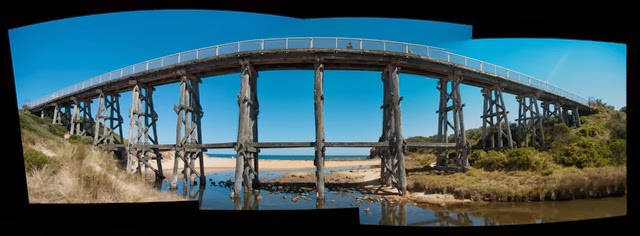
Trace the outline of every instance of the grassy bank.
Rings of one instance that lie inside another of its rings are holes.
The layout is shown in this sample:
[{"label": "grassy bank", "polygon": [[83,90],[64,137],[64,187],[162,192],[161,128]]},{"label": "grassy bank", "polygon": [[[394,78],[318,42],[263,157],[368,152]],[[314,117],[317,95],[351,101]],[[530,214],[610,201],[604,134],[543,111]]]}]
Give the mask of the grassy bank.
[{"label": "grassy bank", "polygon": [[564,167],[556,169],[553,173],[547,175],[540,172],[530,171],[488,171],[471,167],[466,173],[448,173],[431,169],[429,166],[421,166],[416,162],[406,162],[414,167],[408,169],[408,190],[412,192],[423,192],[427,194],[437,193],[444,194],[453,194],[456,198],[488,201],[529,201],[562,200],[592,197],[620,196],[626,194],[626,166],[589,167],[581,169],[574,167]]},{"label": "grassy bank", "polygon": [[19,111],[24,161],[27,180],[29,201],[33,203],[80,203],[172,201],[184,200],[175,194],[162,192],[152,189],[149,184],[137,176],[126,174],[116,162],[116,157],[111,153],[103,150],[91,148],[89,137],[72,136],[68,139],[63,138],[67,129],[61,126],[51,125],[51,118],[42,118]]},{"label": "grassy bank", "polygon": [[[627,190],[626,154],[626,108],[618,111],[605,105],[594,109],[589,116],[582,116],[580,128],[568,127],[564,124],[556,124],[545,129],[545,140],[549,147],[545,149],[519,148],[514,150],[494,151],[474,150],[469,155],[470,169],[464,173],[457,173],[438,171],[428,166],[437,159],[432,151],[410,150],[405,159],[408,177],[408,190],[414,192],[454,194],[457,198],[490,201],[521,201],[562,200],[582,198],[593,198],[625,195]],[[467,130],[469,142],[473,147],[481,147],[479,129]],[[411,141],[432,140],[436,137],[412,137]]]}]

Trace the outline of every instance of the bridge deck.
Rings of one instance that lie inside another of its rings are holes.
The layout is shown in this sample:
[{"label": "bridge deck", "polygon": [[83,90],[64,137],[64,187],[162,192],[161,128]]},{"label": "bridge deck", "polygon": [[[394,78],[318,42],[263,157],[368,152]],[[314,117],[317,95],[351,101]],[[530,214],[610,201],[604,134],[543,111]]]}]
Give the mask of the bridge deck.
[{"label": "bridge deck", "polygon": [[[331,48],[258,49],[251,51],[242,51],[239,43],[237,52],[186,61],[177,63],[151,69],[150,65],[155,59],[146,62],[146,69],[144,63],[135,64],[141,69],[130,68],[133,73],[112,79],[114,72],[109,73],[108,79],[91,80],[58,92],[30,104],[32,112],[40,111],[43,107],[53,103],[68,103],[73,96],[88,98],[94,98],[98,96],[97,88],[107,92],[117,93],[131,90],[135,85],[134,81],[141,84],[153,85],[160,85],[179,82],[178,70],[183,70],[202,77],[206,77],[239,72],[241,67],[240,59],[247,59],[259,70],[306,69],[313,69],[313,65],[321,59],[326,69],[359,70],[371,70],[382,71],[387,64],[395,64],[401,67],[401,72],[436,78],[445,78],[449,76],[456,70],[464,79],[461,83],[481,87],[488,87],[503,84],[505,92],[519,95],[538,94],[543,101],[561,101],[568,105],[584,109],[588,107],[584,99],[569,93],[557,87],[523,74],[470,58],[426,46],[418,45],[426,48],[426,54],[420,53],[406,53],[394,51],[359,49]],[[438,58],[435,53],[444,53],[446,59]],[[414,51],[418,48],[406,46]],[[126,67],[120,70],[122,74]],[[198,49],[202,51],[208,49]]]}]

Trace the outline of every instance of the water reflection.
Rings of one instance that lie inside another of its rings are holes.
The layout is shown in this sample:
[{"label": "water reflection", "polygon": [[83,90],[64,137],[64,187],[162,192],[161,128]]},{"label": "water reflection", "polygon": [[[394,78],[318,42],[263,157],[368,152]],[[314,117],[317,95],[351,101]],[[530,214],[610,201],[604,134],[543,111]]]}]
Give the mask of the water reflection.
[{"label": "water reflection", "polygon": [[237,210],[259,210],[259,191],[255,191],[253,195],[249,192],[245,191],[242,198],[233,198],[234,204],[234,209]]},{"label": "water reflection", "polygon": [[323,209],[325,204],[325,201],[327,201],[323,198],[316,198],[316,209]]},{"label": "water reflection", "polygon": [[[278,189],[276,185],[253,192],[245,192],[240,198],[229,198],[232,191],[231,186],[225,182],[232,177],[234,171],[220,171],[213,173],[208,173],[207,187],[193,186],[180,182],[177,190],[172,191],[188,199],[197,200],[202,209],[255,210],[277,210],[343,208],[358,207],[360,211],[360,223],[365,224],[394,225],[401,226],[458,226],[530,224],[599,218],[626,215],[626,197],[617,197],[598,199],[589,199],[566,201],[499,203],[452,205],[442,206],[438,205],[390,202],[386,200],[376,201],[357,201],[355,198],[365,196],[358,191],[345,190],[337,191],[326,191],[325,199],[317,199],[313,190],[298,191],[310,187],[302,186],[286,186],[282,189]],[[270,171],[262,175],[281,176],[284,172]],[[154,185],[154,188],[159,188],[163,191],[169,191],[167,183],[163,185]],[[295,195],[299,200],[291,201]]]},{"label": "water reflection", "polygon": [[383,225],[388,225],[405,226],[406,224],[407,213],[406,208],[407,208],[406,204],[391,203],[386,200],[380,201],[381,215],[380,222],[379,220],[378,224]]}]

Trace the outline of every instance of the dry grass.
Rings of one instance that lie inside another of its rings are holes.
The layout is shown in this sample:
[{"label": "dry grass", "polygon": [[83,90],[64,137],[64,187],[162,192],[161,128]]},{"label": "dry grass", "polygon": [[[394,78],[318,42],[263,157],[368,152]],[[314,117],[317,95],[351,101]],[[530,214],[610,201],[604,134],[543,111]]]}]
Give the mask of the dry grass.
[{"label": "dry grass", "polygon": [[118,167],[113,156],[100,150],[93,150],[83,145],[63,144],[56,149],[56,154],[53,158],[59,162],[58,166],[46,166],[41,169],[27,171],[27,178],[29,201],[33,203],[92,203],[125,202],[173,201],[182,200],[179,196],[170,193],[160,192],[153,189],[139,177],[127,174]]},{"label": "dry grass", "polygon": [[[138,176],[126,174],[118,165],[113,154],[99,149],[94,149],[87,145],[70,143],[52,135],[39,135],[35,133],[48,132],[47,130],[36,128],[22,129],[23,146],[27,149],[37,150],[54,161],[40,168],[31,168],[26,170],[29,203],[94,203],[127,202],[175,201],[186,200],[177,195],[152,189],[150,184]],[[34,120],[40,118],[30,118],[21,114],[21,123],[28,118]]]}]

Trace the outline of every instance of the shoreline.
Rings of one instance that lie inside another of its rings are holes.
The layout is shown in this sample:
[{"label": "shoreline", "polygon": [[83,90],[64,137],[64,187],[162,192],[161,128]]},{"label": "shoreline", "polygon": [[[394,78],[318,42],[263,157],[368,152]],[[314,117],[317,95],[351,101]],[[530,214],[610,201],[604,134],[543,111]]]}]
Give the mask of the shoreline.
[{"label": "shoreline", "polygon": [[[271,159],[259,159],[258,164],[258,170],[302,170],[315,169],[314,160],[293,160]],[[353,160],[349,160],[352,158],[334,158],[330,159],[325,159],[324,168],[334,168],[357,167],[376,165],[380,165],[380,159],[353,158]],[[210,156],[203,158],[205,170],[235,169],[236,163],[236,158],[222,157],[215,157]],[[163,172],[166,170],[173,170],[174,166],[174,156],[173,152],[163,152],[162,166]],[[177,168],[182,169],[184,164],[182,160],[179,160]],[[158,169],[155,161],[150,161],[151,166],[156,169]],[[200,163],[196,162],[194,168],[199,168]]]}]

